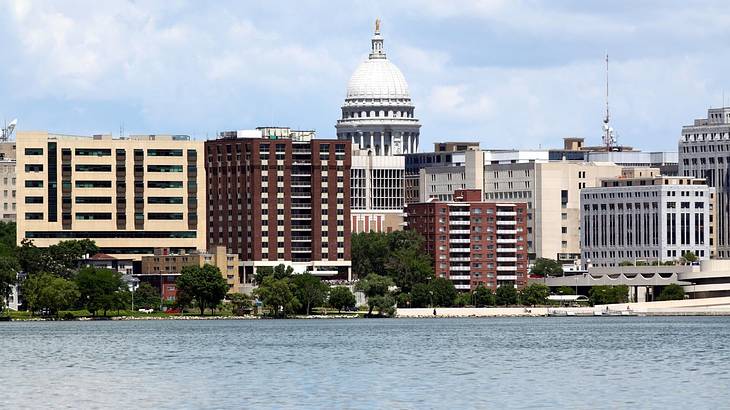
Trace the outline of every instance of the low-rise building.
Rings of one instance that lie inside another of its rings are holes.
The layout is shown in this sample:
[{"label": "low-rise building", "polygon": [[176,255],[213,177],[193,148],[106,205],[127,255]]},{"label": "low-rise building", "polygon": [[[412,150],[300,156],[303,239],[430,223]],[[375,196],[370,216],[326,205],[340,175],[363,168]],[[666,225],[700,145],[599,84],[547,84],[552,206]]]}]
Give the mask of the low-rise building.
[{"label": "low-rise building", "polygon": [[675,261],[687,252],[691,252],[701,259],[709,259],[714,245],[712,222],[714,189],[708,187],[703,180],[688,177],[642,176],[629,175],[619,178],[604,179],[600,187],[586,188],[581,191],[581,237],[582,259],[585,266],[615,266],[627,261]]},{"label": "low-rise building", "polygon": [[87,258],[81,261],[81,266],[88,266],[98,268],[108,269],[116,271],[124,275],[133,275],[133,260],[130,258],[118,258],[102,253],[98,253]]},{"label": "low-rise building", "polygon": [[527,211],[525,203],[509,203],[483,202],[481,190],[456,190],[454,201],[444,201],[432,200],[407,206],[407,229],[414,229],[425,238],[425,250],[432,256],[435,276],[447,278],[453,282],[457,290],[464,291],[472,290],[482,284],[494,290],[500,286],[522,287],[526,284],[528,263],[526,236],[526,219]]}]

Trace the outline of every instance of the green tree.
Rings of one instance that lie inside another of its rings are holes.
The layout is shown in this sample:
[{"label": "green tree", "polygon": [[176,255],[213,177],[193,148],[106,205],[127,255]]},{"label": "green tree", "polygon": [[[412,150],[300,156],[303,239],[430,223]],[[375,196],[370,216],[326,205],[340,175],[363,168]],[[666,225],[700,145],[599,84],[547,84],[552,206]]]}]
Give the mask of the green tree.
[{"label": "green tree", "polygon": [[2,256],[0,259],[0,314],[4,311],[6,301],[9,297],[13,287],[17,282],[17,273],[19,269],[19,266],[16,260],[12,257]]},{"label": "green tree", "polygon": [[518,300],[518,295],[516,289],[511,285],[503,285],[498,287],[495,293],[495,303],[498,305],[504,305],[502,306],[512,305],[516,304]]},{"label": "green tree", "polygon": [[7,257],[16,258],[16,222],[6,222],[0,221],[0,258]]},{"label": "green tree", "polygon": [[495,298],[494,294],[491,289],[487,287],[480,283],[474,291],[474,299],[476,306],[495,306]]},{"label": "green tree", "polygon": [[272,268],[268,266],[264,266],[256,268],[256,273],[254,277],[254,282],[257,286],[263,283],[264,278],[268,276],[272,276],[277,280],[281,279],[288,278],[293,275],[293,269],[291,266],[287,266],[283,264],[280,264]]},{"label": "green tree", "polygon": [[[373,298],[382,296],[383,297],[389,292],[389,288],[394,285],[392,278],[372,273],[364,278],[359,280],[355,287],[356,290],[363,292],[368,299],[369,310],[367,315],[372,315],[372,312],[375,307],[381,307],[389,301],[384,299],[370,300]],[[393,301],[393,305],[395,305],[395,301]]]},{"label": "green tree", "polygon": [[381,275],[385,275],[385,264],[391,251],[388,241],[388,234],[372,232],[365,232],[352,235],[351,242],[351,250],[352,268],[353,272],[357,278],[362,278],[371,273],[375,273]]},{"label": "green tree", "polygon": [[413,286],[411,293],[411,306],[415,308],[420,308],[427,307],[431,305],[431,286],[426,283],[418,283]]},{"label": "green tree", "polygon": [[159,309],[161,302],[160,292],[148,282],[141,282],[134,293],[134,303],[135,307],[147,309]]},{"label": "green tree", "polygon": [[22,271],[30,275],[40,273],[46,271],[47,258],[43,250],[35,246],[31,240],[23,239],[21,242],[21,246],[18,247],[16,253],[19,264]]},{"label": "green tree", "polygon": [[293,313],[300,308],[301,304],[295,295],[291,288],[289,278],[277,279],[273,276],[266,276],[258,287],[253,292],[264,304],[270,308],[270,314],[275,317],[285,317]]},{"label": "green tree", "polygon": [[203,267],[195,266],[187,266],[182,269],[181,274],[176,281],[177,289],[190,297],[197,305],[200,310],[200,314],[204,315],[205,308],[215,308],[223,299],[226,295],[229,288],[219,269],[215,266],[206,263]]},{"label": "green tree", "polygon": [[471,293],[459,293],[456,297],[454,304],[458,307],[464,307],[473,303],[473,297]]},{"label": "green tree", "polygon": [[589,299],[593,305],[606,304],[626,303],[628,299],[628,286],[624,285],[608,286],[610,285],[603,285],[599,286],[593,286],[589,291]]},{"label": "green tree", "polygon": [[684,264],[691,264],[697,261],[699,259],[698,258],[694,252],[689,251],[682,254],[682,258],[684,262]]},{"label": "green tree", "polygon": [[453,305],[457,296],[457,292],[452,281],[448,279],[439,277],[432,280],[430,285],[432,294],[433,306],[448,307]]},{"label": "green tree", "polygon": [[674,300],[683,300],[685,295],[683,287],[677,284],[671,284],[664,287],[661,291],[658,298],[659,301]]},{"label": "green tree", "polygon": [[250,310],[252,306],[252,302],[251,297],[245,294],[239,293],[229,293],[226,298],[231,302],[232,308],[233,313],[237,315],[242,315],[246,313]]},{"label": "green tree", "polygon": [[383,295],[378,295],[368,298],[369,311],[369,315],[372,315],[372,310],[377,309],[380,315],[393,316],[395,313],[396,299],[390,294]]},{"label": "green tree", "polygon": [[98,253],[99,249],[94,242],[88,239],[74,240],[60,241],[59,243],[50,246],[45,250],[51,263],[47,266],[51,272],[65,278],[70,278],[78,267],[80,262],[83,258],[92,256]]},{"label": "green tree", "polygon": [[308,316],[311,312],[311,308],[315,307],[322,306],[325,302],[329,288],[327,284],[323,283],[319,278],[307,272],[302,274],[293,276],[291,280],[293,287],[294,294],[301,303],[304,308],[304,313]]},{"label": "green tree", "polygon": [[341,312],[341,309],[354,308],[356,304],[356,299],[353,293],[346,287],[338,286],[330,289],[328,302],[329,306]]},{"label": "green tree", "polygon": [[409,248],[395,251],[388,259],[386,263],[386,269],[388,276],[394,279],[396,285],[404,292],[410,292],[415,284],[428,282],[433,277],[433,269],[431,264],[431,260],[421,249]]},{"label": "green tree", "polygon": [[549,276],[559,276],[563,274],[562,265],[556,261],[552,259],[546,258],[538,258],[532,268],[530,274],[544,277]]},{"label": "green tree", "polygon": [[575,295],[576,293],[574,288],[572,287],[566,286],[562,286],[557,289],[557,294],[562,295]]},{"label": "green tree", "polygon": [[115,305],[116,293],[120,291],[124,285],[119,272],[108,269],[91,267],[86,267],[79,270],[74,279],[81,296],[81,302],[95,317],[99,310],[103,310],[104,316],[106,316],[108,310],[113,309]]},{"label": "green tree", "polygon": [[78,300],[80,293],[75,283],[73,282],[48,273],[33,274],[24,280],[22,287],[23,293],[28,309],[32,313],[40,311],[46,311],[51,315],[57,315],[59,310],[66,309],[72,306]]},{"label": "green tree", "polygon": [[534,283],[522,289],[520,293],[520,299],[522,304],[530,306],[541,305],[545,304],[550,293],[549,287],[538,283]]}]

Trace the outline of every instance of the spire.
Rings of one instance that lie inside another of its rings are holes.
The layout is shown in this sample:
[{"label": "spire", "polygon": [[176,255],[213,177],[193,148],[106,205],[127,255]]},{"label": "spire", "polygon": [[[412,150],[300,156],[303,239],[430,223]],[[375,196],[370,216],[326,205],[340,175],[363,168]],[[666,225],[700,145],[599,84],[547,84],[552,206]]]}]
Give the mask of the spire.
[{"label": "spire", "polygon": [[602,141],[608,151],[613,150],[614,146],[617,142],[614,134],[614,130],[610,123],[609,100],[609,86],[608,67],[609,61],[608,54],[606,51],[605,60],[606,80],[605,87],[606,85],[605,94],[605,116],[603,122],[603,132]]},{"label": "spire", "polygon": [[375,20],[375,29],[373,37],[371,39],[371,52],[368,59],[385,59],[386,57],[383,47],[383,39],[380,33],[380,20],[379,18]]}]

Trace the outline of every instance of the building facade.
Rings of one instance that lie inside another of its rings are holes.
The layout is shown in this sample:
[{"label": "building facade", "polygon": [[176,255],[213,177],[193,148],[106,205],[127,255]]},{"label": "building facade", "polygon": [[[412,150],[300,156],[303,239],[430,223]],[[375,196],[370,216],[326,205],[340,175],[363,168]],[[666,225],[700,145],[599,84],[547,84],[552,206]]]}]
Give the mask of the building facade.
[{"label": "building facade", "polygon": [[709,259],[714,242],[712,225],[713,203],[712,197],[713,189],[708,187],[703,180],[694,178],[658,176],[657,177],[619,178],[603,180],[600,187],[582,189],[581,194],[581,239],[582,259],[584,266],[616,266],[624,262],[633,262],[640,260],[646,262],[662,262],[679,260],[685,252],[692,252],[701,259]]},{"label": "building facade", "polygon": [[527,209],[525,203],[505,203],[483,202],[481,190],[456,190],[454,201],[432,201],[407,205],[407,228],[415,230],[425,237],[425,249],[433,258],[435,276],[450,279],[458,290],[463,291],[473,290],[480,284],[489,287],[493,290],[500,286],[512,286],[521,288],[526,284],[528,264],[526,235]]},{"label": "building facade", "polygon": [[730,258],[730,202],[728,174],[730,170],[730,107],[708,109],[707,118],[696,119],[693,124],[682,127],[682,135],[678,144],[679,156],[679,175],[685,177],[704,178],[707,185],[716,189],[716,222],[717,256],[721,258]]},{"label": "building facade", "polygon": [[377,156],[399,155],[418,151],[420,124],[414,114],[414,106],[411,100],[407,82],[399,69],[387,59],[383,44],[383,38],[380,33],[379,22],[376,22],[375,32],[371,40],[371,52],[368,58],[358,66],[348,83],[346,98],[341,110],[342,114],[336,125],[338,139],[351,141],[354,147],[371,150]]},{"label": "building facade", "polygon": [[139,260],[142,255],[153,253],[154,247],[166,246],[181,254],[205,248],[205,180],[202,142],[194,141],[186,136],[150,135],[113,138],[109,135],[96,135],[91,137],[50,134],[45,132],[17,132],[18,167],[22,170],[17,177],[17,189],[20,213],[18,220],[18,245],[25,238],[32,240],[36,246],[46,247],[62,240],[89,239],[95,241],[101,252],[120,258],[129,257]]},{"label": "building facade", "polygon": [[2,194],[0,198],[2,203],[0,211],[0,220],[8,222],[16,220],[17,197],[16,192],[16,146],[15,141],[2,141],[0,144],[0,179]]},{"label": "building facade", "polygon": [[315,275],[329,279],[351,279],[350,243],[351,229],[350,177],[352,160],[351,143],[346,140],[313,139],[290,130],[272,140],[262,128],[264,138],[234,138],[225,136],[205,143],[208,184],[208,247],[224,246],[231,252],[239,255],[244,277],[252,278],[257,267],[284,264],[291,266],[298,272],[308,271]]},{"label": "building facade", "polygon": [[353,149],[351,175],[351,219],[352,233],[367,232],[388,232],[403,229],[404,219],[404,156],[375,156],[372,151]]}]

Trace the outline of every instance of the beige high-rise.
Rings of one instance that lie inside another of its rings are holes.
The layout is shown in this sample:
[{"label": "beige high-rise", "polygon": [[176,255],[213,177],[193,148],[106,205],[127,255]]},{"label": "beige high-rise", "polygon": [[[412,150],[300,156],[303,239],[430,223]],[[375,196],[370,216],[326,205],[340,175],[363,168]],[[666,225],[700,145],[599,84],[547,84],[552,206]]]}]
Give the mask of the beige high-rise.
[{"label": "beige high-rise", "polygon": [[96,135],[91,137],[59,135],[42,132],[18,132],[16,137],[18,174],[17,180],[18,212],[18,244],[25,238],[31,239],[37,247],[45,247],[63,240],[88,238],[94,240],[104,253],[119,257],[128,256],[137,259],[146,254],[153,254],[153,248],[166,247],[177,253],[186,253],[205,248],[206,192],[203,141],[193,141],[187,136],[144,135],[114,139],[109,135]]}]

